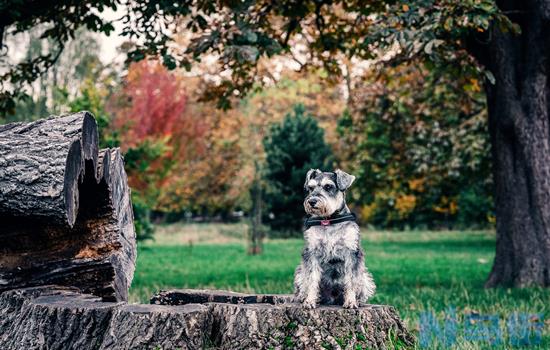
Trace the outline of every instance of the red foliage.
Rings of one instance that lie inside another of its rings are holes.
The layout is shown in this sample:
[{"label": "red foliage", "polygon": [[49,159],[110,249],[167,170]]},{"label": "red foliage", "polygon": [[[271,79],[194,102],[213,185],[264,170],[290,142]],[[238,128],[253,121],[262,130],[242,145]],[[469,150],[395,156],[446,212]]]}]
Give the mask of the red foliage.
[{"label": "red foliage", "polygon": [[173,135],[176,124],[180,121],[186,107],[187,97],[182,81],[156,61],[143,61],[136,63],[132,63],[129,68],[122,94],[126,101],[118,112],[114,122],[114,127],[119,130],[124,130],[122,143],[130,147],[148,137],[164,137]]},{"label": "red foliage", "polygon": [[186,112],[188,100],[184,78],[168,70],[157,61],[145,60],[130,65],[122,89],[117,93],[111,105],[114,116],[112,125],[117,134],[123,150],[127,153],[129,162],[127,169],[131,186],[145,196],[150,204],[155,203],[166,184],[174,163],[184,162],[198,154],[204,154],[207,148],[204,138],[209,126],[200,116]]}]

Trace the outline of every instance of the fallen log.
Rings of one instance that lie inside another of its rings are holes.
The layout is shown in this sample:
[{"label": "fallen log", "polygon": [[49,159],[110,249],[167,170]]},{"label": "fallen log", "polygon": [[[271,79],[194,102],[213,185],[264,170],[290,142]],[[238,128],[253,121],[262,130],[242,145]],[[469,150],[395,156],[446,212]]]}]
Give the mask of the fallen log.
[{"label": "fallen log", "polygon": [[127,300],[128,290],[134,273],[136,250],[132,208],[123,159],[118,149],[98,150],[98,134],[97,125],[92,115],[85,111],[61,117],[52,117],[27,124],[16,123],[0,126],[0,233],[0,291],[17,288],[53,284],[76,287],[82,291],[100,296],[108,300]]},{"label": "fallen log", "polygon": [[90,113],[82,112],[58,118],[51,117],[30,123],[14,123],[0,126],[0,213],[25,218],[31,216],[71,227],[75,224],[79,206],[78,186],[85,173],[85,165],[89,166],[90,170],[96,169],[98,156],[98,133],[96,121]]}]

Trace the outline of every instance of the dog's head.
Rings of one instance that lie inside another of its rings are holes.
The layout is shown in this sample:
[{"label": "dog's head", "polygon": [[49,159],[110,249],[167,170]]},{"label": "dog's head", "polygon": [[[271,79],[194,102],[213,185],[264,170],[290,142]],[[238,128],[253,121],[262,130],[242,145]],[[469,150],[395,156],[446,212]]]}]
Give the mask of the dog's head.
[{"label": "dog's head", "polygon": [[354,176],[346,173],[338,169],[333,172],[323,172],[318,169],[312,169],[307,172],[304,187],[306,195],[304,202],[304,206],[306,213],[315,216],[328,217],[345,207],[345,192],[351,185],[355,178]]}]

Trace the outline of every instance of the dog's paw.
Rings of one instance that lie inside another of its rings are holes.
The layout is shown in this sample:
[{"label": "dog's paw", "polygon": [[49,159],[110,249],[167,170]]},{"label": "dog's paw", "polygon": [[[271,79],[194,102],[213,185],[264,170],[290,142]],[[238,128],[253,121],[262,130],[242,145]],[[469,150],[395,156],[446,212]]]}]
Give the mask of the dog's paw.
[{"label": "dog's paw", "polygon": [[313,309],[317,306],[316,305],[315,301],[305,299],[302,303],[302,307],[306,309]]},{"label": "dog's paw", "polygon": [[354,298],[351,298],[344,300],[343,307],[347,309],[357,309],[359,306],[357,300]]}]

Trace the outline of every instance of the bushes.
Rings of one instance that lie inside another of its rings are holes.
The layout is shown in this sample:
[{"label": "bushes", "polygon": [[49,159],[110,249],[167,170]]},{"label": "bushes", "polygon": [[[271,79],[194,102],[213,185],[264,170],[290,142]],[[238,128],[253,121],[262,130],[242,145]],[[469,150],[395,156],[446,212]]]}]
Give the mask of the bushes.
[{"label": "bushes", "polygon": [[354,101],[355,109],[344,114],[340,120],[338,130],[342,140],[342,160],[357,178],[350,201],[358,207],[363,222],[379,227],[394,228],[486,227],[492,225],[492,181],[485,101],[476,77],[463,77],[457,80],[450,68],[430,67],[412,63],[392,68],[382,68],[378,75],[368,76],[357,94],[362,100]]},{"label": "bushes", "polygon": [[150,219],[150,209],[143,201],[140,197],[132,192],[132,200],[136,238],[138,241],[142,241],[154,238],[154,227]]},{"label": "bushes", "polygon": [[296,105],[292,114],[288,114],[282,123],[273,125],[268,136],[264,140],[264,147],[266,154],[265,178],[266,186],[265,202],[267,208],[265,221],[273,230],[299,233],[305,216],[302,204],[304,179],[307,172],[310,168],[330,169],[332,161],[332,152],[329,146],[324,142],[324,132],[318,125],[315,119],[305,113],[304,106]]}]

